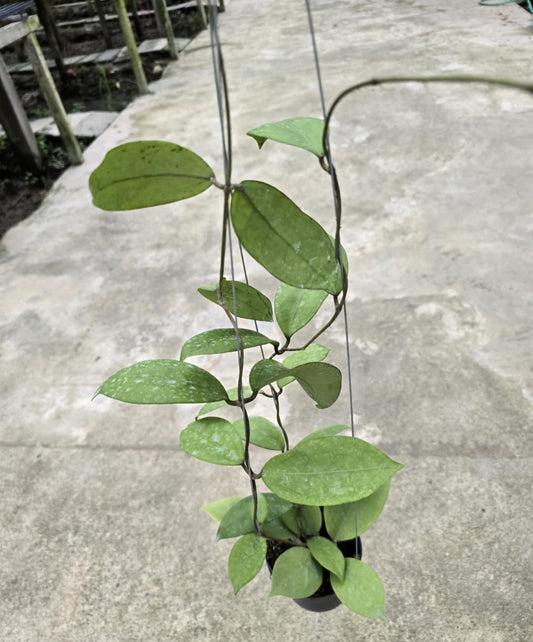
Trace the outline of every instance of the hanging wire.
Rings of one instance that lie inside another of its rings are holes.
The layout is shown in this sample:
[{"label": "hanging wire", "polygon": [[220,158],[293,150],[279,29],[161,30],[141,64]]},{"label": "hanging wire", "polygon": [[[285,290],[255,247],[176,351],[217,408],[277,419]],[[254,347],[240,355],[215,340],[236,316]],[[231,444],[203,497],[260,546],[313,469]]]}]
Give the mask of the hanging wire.
[{"label": "hanging wire", "polygon": [[[305,0],[306,9],[311,39],[320,100],[324,123],[327,115],[321,71],[312,13],[309,0]],[[355,438],[354,409],[351,359],[346,298],[344,298],[343,311],[345,342],[347,366],[349,401],[351,435]],[[327,130],[324,135],[325,149],[331,181],[335,214],[338,229],[340,229],[341,217],[340,199],[338,195],[338,188],[329,140],[329,133]],[[354,502],[355,526],[355,557],[359,559],[358,518],[357,502]],[[345,291],[345,281],[347,277],[343,264],[342,249],[339,242],[337,249],[337,256],[341,269],[343,287]]]}]

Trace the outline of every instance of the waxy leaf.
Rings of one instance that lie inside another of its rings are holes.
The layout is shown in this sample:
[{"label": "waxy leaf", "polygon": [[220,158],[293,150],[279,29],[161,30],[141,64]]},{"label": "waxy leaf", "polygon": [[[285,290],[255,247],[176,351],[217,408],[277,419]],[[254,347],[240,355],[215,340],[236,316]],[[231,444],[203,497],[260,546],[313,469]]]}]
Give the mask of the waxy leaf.
[{"label": "waxy leaf", "polygon": [[[238,348],[235,330],[231,328],[224,328],[202,332],[186,341],[182,348],[180,356],[180,360],[184,360],[191,356],[210,354],[216,354],[237,351]],[[244,349],[272,343],[276,347],[279,343],[255,331],[246,329],[240,329],[239,332]]]},{"label": "waxy leaf", "polygon": [[235,504],[243,498],[239,497],[227,497],[210,503],[201,507],[200,511],[201,510],[209,515],[212,519],[218,523],[220,523],[223,517],[230,508]]},{"label": "waxy leaf", "polygon": [[[221,407],[226,406],[226,401],[217,401],[204,404],[197,413],[196,418],[209,413]],[[227,390],[227,398],[234,401],[238,399],[238,388],[235,387]],[[245,398],[252,396],[252,389],[248,386],[243,386],[243,394]]]},{"label": "waxy leaf", "polygon": [[298,117],[260,126],[246,133],[257,141],[259,148],[261,148],[267,139],[268,139],[298,147],[311,152],[320,158],[324,155],[323,144],[324,121],[322,119],[305,117]]},{"label": "waxy leaf", "polygon": [[207,163],[192,151],[172,143],[159,141],[141,141],[123,144],[109,151],[100,165],[90,176],[89,185],[94,204],[101,209],[115,211],[149,207],[186,199],[202,192],[210,187],[214,173]]},{"label": "waxy leaf", "polygon": [[289,377],[294,377],[299,383],[307,394],[316,402],[319,408],[327,408],[335,402],[340,393],[342,381],[341,373],[336,367],[326,363],[308,363],[292,368],[287,368],[283,365],[272,360],[266,359],[258,362],[251,368],[249,379],[252,390],[258,390],[273,382],[283,380]]},{"label": "waxy leaf", "polygon": [[[253,500],[251,495],[234,504],[225,514],[220,524],[217,534],[217,540],[241,536],[247,533],[254,532],[253,513]],[[271,493],[261,493],[267,503],[267,513],[266,524],[278,518],[278,517],[291,508],[291,504]]]},{"label": "waxy leaf", "polygon": [[309,550],[304,547],[292,547],[280,555],[276,561],[272,573],[272,584],[270,596],[281,595],[293,598],[301,598],[308,597],[317,591],[322,582],[323,576],[322,568],[313,558]]},{"label": "waxy leaf", "polygon": [[200,460],[219,465],[241,465],[244,459],[244,449],[241,441],[235,432],[232,424],[225,419],[214,417],[210,417],[197,420],[188,425],[180,434],[180,446],[184,451]]},{"label": "waxy leaf", "polygon": [[[319,344],[313,343],[306,347],[305,349],[292,352],[283,360],[283,365],[288,368],[292,368],[307,363],[322,361],[329,353],[329,349]],[[289,377],[285,379],[278,380],[278,386],[283,387],[294,381],[294,377]]]},{"label": "waxy leaf", "polygon": [[355,509],[357,505],[357,531],[358,535],[362,534],[372,526],[378,519],[384,507],[388,496],[390,485],[390,479],[384,484],[375,491],[375,492],[356,503],[352,502],[343,504],[324,507],[324,515],[327,531],[331,538],[337,541],[343,541],[355,538],[355,526],[356,522]]},{"label": "waxy leaf", "polygon": [[98,389],[95,395],[102,394],[111,398],[130,403],[149,404],[197,403],[227,400],[227,394],[222,384],[210,373],[197,366],[181,361],[163,359],[144,361],[122,369],[107,379]]},{"label": "waxy leaf", "polygon": [[316,506],[309,506],[299,505],[284,513],[281,517],[284,524],[296,535],[312,535],[316,534],[320,531],[322,524],[322,515],[320,507]]},{"label": "waxy leaf", "polygon": [[339,278],[340,270],[335,257],[335,250],[327,233],[317,222],[299,209],[297,205],[281,192],[272,186],[258,181],[243,181],[232,194],[231,213],[233,225],[237,235],[247,252],[274,276],[283,282],[297,287],[322,290],[336,295],[339,291]]},{"label": "waxy leaf", "polygon": [[266,539],[252,533],[243,536],[235,543],[230,553],[228,563],[228,570],[234,593],[237,594],[241,588],[255,578],[261,569],[265,560],[267,551],[267,544]]},{"label": "waxy leaf", "polygon": [[327,292],[320,290],[309,290],[281,283],[275,295],[275,312],[277,322],[285,337],[291,337],[313,319],[324,301],[328,296]]},{"label": "waxy leaf", "polygon": [[289,502],[319,506],[325,506],[345,503],[362,499],[373,493],[404,466],[395,462],[376,447],[360,439],[342,436],[334,436],[305,441],[293,449],[275,456],[265,463],[262,473],[263,482],[276,494]]},{"label": "waxy leaf", "polygon": [[354,612],[365,617],[383,619],[385,618],[385,597],[383,585],[377,573],[370,567],[361,561],[354,558],[345,558],[345,575],[342,581],[332,574],[331,579],[332,588],[341,602]]},{"label": "waxy leaf", "polygon": [[345,564],[344,556],[337,546],[330,540],[321,536],[317,536],[307,540],[307,545],[311,553],[318,563],[342,580],[344,576]]},{"label": "waxy leaf", "polygon": [[285,525],[281,518],[276,518],[276,519],[267,521],[261,525],[262,534],[269,538],[286,540],[292,538],[294,535],[292,531]]},{"label": "waxy leaf", "polygon": [[[260,321],[273,321],[272,305],[269,299],[258,290],[247,284],[235,281],[235,297],[236,301],[237,317],[242,318]],[[233,290],[231,281],[224,279],[222,287],[222,297],[230,312],[234,314]],[[217,286],[198,288],[198,292],[212,302],[219,304]]]},{"label": "waxy leaf", "polygon": [[[265,418],[256,416],[249,416],[250,430],[250,443],[263,448],[273,450],[283,450],[285,445],[284,439],[279,427],[274,424]],[[233,423],[235,429],[240,438],[244,441],[245,437],[244,419],[241,418]]]}]

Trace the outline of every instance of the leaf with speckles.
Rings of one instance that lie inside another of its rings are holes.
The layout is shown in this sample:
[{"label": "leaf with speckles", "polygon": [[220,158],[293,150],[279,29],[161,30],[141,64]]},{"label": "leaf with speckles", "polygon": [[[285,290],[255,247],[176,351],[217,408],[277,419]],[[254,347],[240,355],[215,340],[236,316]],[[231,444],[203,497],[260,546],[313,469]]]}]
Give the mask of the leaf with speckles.
[{"label": "leaf with speckles", "polygon": [[328,295],[327,292],[320,290],[308,290],[281,283],[275,295],[275,309],[276,319],[280,328],[286,337],[290,337],[310,322],[318,311]]},{"label": "leaf with speckles", "polygon": [[208,189],[212,183],[213,171],[203,159],[193,152],[174,143],[159,141],[140,141],[123,144],[109,151],[102,162],[92,173],[89,180],[89,185],[93,198],[93,203],[99,208],[110,211],[116,211],[150,207],[182,200],[196,195]]},{"label": "leaf with speckles", "polygon": [[341,580],[332,573],[331,580],[332,588],[337,596],[351,611],[368,618],[385,619],[385,597],[384,588],[380,578],[372,568],[356,558],[345,558],[345,578]]},{"label": "leaf with speckles", "polygon": [[343,555],[339,548],[330,540],[321,536],[317,536],[307,540],[307,544],[310,551],[313,556],[319,564],[337,576],[341,580],[344,578],[345,560]]},{"label": "leaf with speckles", "polygon": [[247,135],[253,137],[257,142],[260,149],[268,139],[279,142],[298,147],[312,153],[320,158],[324,155],[322,140],[323,140],[324,122],[322,119],[307,117],[297,117],[263,125],[255,128],[247,132]]},{"label": "leaf with speckles", "polygon": [[[250,495],[235,504],[226,512],[220,524],[217,534],[217,540],[237,537],[249,533],[254,532],[253,513],[253,501]],[[269,523],[274,521],[291,508],[291,504],[272,493],[262,493],[262,497],[266,500],[267,508],[267,513],[265,523]]]},{"label": "leaf with speckles", "polygon": [[[242,318],[268,322],[273,320],[272,304],[269,299],[257,289],[245,283],[235,281],[235,300],[237,313],[237,317]],[[234,314],[233,288],[231,282],[223,278],[222,291],[222,297],[230,312]],[[219,304],[217,286],[198,288],[198,292],[207,299],[215,303]]]},{"label": "leaf with speckles", "polygon": [[288,451],[275,456],[265,463],[262,473],[262,478],[267,487],[280,497],[293,503],[320,506],[328,506],[360,500],[372,494],[403,467],[374,446],[358,438],[339,436],[332,436],[307,441]]},{"label": "leaf with speckles", "polygon": [[266,539],[253,533],[249,533],[241,537],[234,545],[230,553],[228,563],[228,570],[234,593],[237,594],[241,588],[255,578],[262,568],[267,552],[267,543]]},{"label": "leaf with speckles", "polygon": [[200,460],[215,464],[233,466],[242,464],[244,457],[244,449],[241,441],[235,433],[233,426],[230,422],[222,418],[210,417],[197,420],[188,425],[180,434],[180,446],[184,451]]},{"label": "leaf with speckles", "polygon": [[[278,426],[267,419],[259,416],[249,416],[250,434],[250,443],[263,448],[273,450],[283,450],[285,444],[283,436]],[[233,423],[235,429],[240,438],[244,441],[245,435],[244,420],[241,418]]]},{"label": "leaf with speckles", "polygon": [[280,595],[295,598],[303,598],[311,596],[322,585],[323,573],[321,566],[316,562],[307,548],[301,547],[291,547],[276,559],[272,573],[272,584],[270,596]]},{"label": "leaf with speckles", "polygon": [[318,408],[326,408],[332,405],[340,394],[342,379],[340,371],[334,366],[330,364],[317,362],[307,363],[292,368],[288,368],[276,361],[266,359],[258,362],[251,368],[249,379],[252,390],[259,390],[265,386],[276,381],[287,381],[287,377],[294,377],[306,392],[317,404]]},{"label": "leaf with speckles", "polygon": [[[237,351],[237,341],[235,331],[231,328],[222,328],[224,329],[209,330],[196,335],[186,341],[181,350],[180,359],[184,360],[191,356],[210,354],[216,354]],[[277,341],[272,340],[265,336],[255,331],[246,329],[240,329],[239,331],[244,349],[269,344],[275,346],[279,345]]]},{"label": "leaf with speckles", "polygon": [[227,396],[224,386],[210,373],[192,364],[174,360],[163,359],[157,360],[142,361],[122,369],[107,379],[98,389],[94,396],[101,394],[120,401],[139,404],[201,403],[226,400]]},{"label": "leaf with speckles", "polygon": [[[329,349],[317,343],[313,343],[306,347],[305,349],[292,352],[283,360],[283,365],[288,368],[291,368],[308,363],[321,361],[326,358],[329,353]],[[294,380],[293,376],[288,378],[278,380],[278,385],[283,388]]]},{"label": "leaf with speckles", "polygon": [[326,231],[284,194],[272,186],[258,181],[244,181],[233,191],[231,205],[231,218],[236,233],[247,252],[274,276],[283,282],[296,287],[317,290],[323,290],[332,294],[338,294],[340,290],[339,281],[340,268],[335,257],[335,250]]}]

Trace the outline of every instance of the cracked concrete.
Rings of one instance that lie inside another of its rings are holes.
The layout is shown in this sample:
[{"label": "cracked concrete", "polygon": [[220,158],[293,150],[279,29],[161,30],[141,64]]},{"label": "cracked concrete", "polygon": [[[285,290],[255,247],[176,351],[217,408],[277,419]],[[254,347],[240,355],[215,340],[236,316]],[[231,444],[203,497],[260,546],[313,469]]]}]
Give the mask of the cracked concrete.
[{"label": "cracked concrete", "polygon": [[[383,578],[387,596],[387,622],[371,622],[342,609],[319,615],[303,611],[289,600],[267,597],[266,570],[235,598],[225,570],[231,542],[214,543],[215,527],[198,507],[223,496],[248,493],[245,476],[189,459],[179,448],[179,431],[193,419],[196,407],[134,407],[91,396],[102,380],[122,366],[147,358],[175,358],[183,342],[196,332],[224,324],[223,314],[195,293],[197,287],[216,282],[220,202],[213,189],[190,201],[127,214],[101,212],[91,205],[87,178],[112,146],[135,139],[172,140],[196,151],[223,175],[207,33],[201,34],[145,97],[135,100],[85,152],[85,164],[65,172],[36,213],[4,236],[0,251],[0,380],[4,408],[0,424],[1,556],[0,638],[10,642],[254,640],[273,642],[314,639],[332,642],[348,637],[373,642],[527,642],[533,635],[533,563],[531,550],[533,462],[532,220],[532,97],[511,90],[453,85],[374,87],[349,97],[336,112],[331,138],[344,198],[344,243],[350,262],[349,316],[357,431],[406,466],[393,482],[389,501],[380,521],[364,536],[365,559]],[[477,73],[531,81],[532,34],[528,14],[516,6],[481,7],[475,2],[312,0],[328,105],[349,83],[388,74]],[[328,179],[308,153],[268,142],[260,153],[245,132],[255,126],[293,116],[321,116],[303,2],[228,2],[220,26],[231,92],[236,180],[255,178],[274,183],[331,230],[332,214]],[[349,422],[346,389],[334,408],[318,412],[304,394],[292,390],[282,412],[294,440],[310,428]],[[195,361],[229,384],[231,359],[204,357]],[[333,327],[323,342],[332,348],[331,362],[344,364],[343,330]],[[253,284],[271,295],[276,288],[252,260],[247,267]]]}]

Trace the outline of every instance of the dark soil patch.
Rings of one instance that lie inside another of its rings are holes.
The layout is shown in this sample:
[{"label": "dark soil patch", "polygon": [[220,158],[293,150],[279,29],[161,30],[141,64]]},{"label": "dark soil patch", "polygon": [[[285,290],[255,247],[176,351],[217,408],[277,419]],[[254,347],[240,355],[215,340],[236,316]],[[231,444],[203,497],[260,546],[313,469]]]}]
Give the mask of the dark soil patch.
[{"label": "dark soil patch", "polygon": [[[15,150],[9,141],[0,136],[0,238],[11,227],[31,214],[39,205],[54,182],[70,164],[58,138],[38,135],[38,143],[43,155],[44,165],[42,174],[37,176],[28,171],[19,160]],[[62,82],[56,71],[51,71],[67,113],[93,111],[122,111],[138,94],[137,85],[129,60],[117,63],[77,65],[69,68],[69,82]],[[49,110],[33,73],[11,74],[19,96],[30,120],[48,116]],[[99,33],[76,34],[70,41],[65,38],[64,56],[68,57],[104,51],[105,47]],[[175,13],[172,18],[176,37],[190,38],[200,31],[201,24],[196,10]],[[143,66],[148,82],[157,80],[170,60],[164,52],[142,56]],[[143,40],[160,38],[153,17],[142,18]],[[15,48],[6,48],[1,51],[7,65],[16,64],[19,54]],[[124,45],[120,31],[116,28],[112,33],[113,47],[118,48]],[[51,53],[47,50],[46,41],[39,38],[46,58],[51,60]],[[79,140],[83,150],[91,139]]]}]

